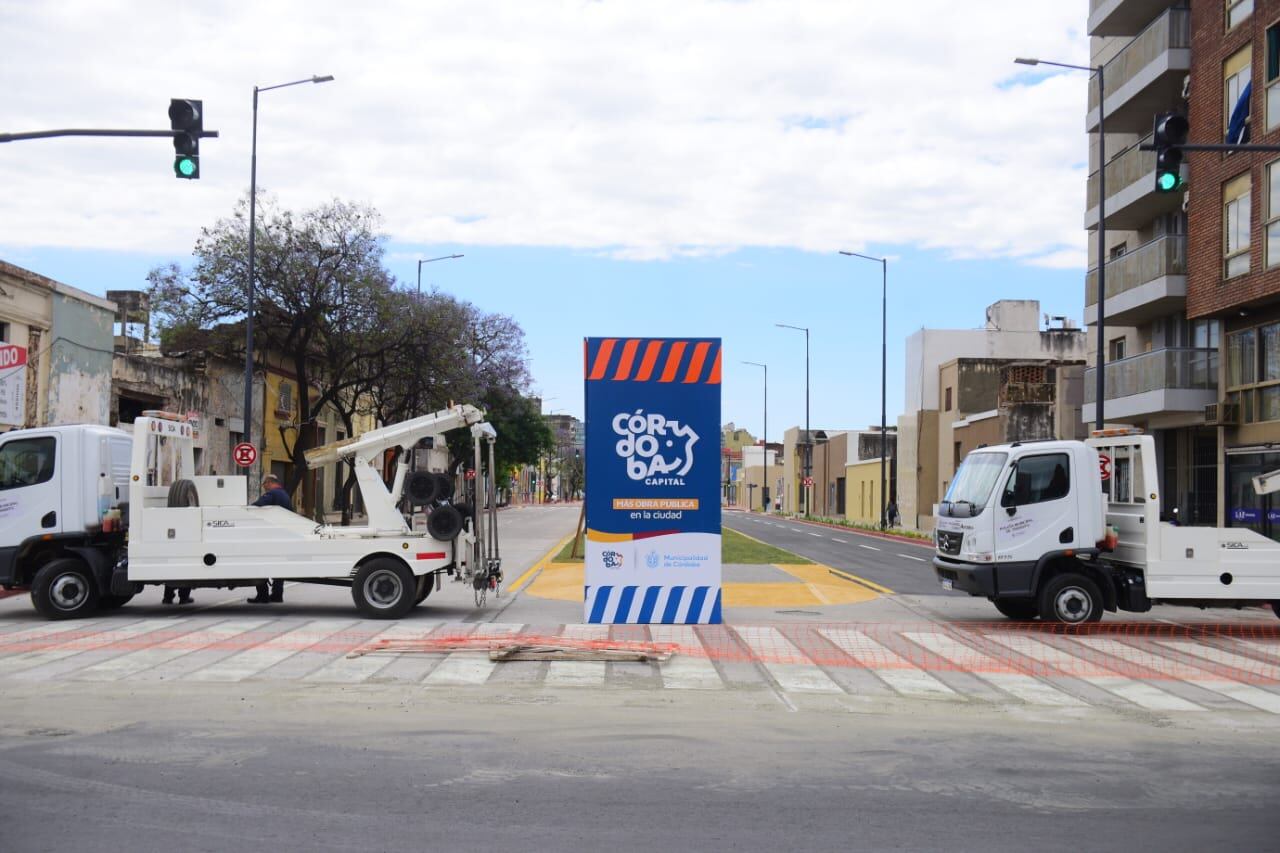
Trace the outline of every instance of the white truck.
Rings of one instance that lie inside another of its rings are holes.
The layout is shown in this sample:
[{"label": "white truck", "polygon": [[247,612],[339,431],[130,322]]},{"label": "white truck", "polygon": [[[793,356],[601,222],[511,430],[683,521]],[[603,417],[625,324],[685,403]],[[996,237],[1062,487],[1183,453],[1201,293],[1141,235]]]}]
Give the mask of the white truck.
[{"label": "white truck", "polygon": [[[1010,618],[1075,624],[1099,621],[1104,610],[1143,612],[1160,603],[1208,607],[1238,607],[1268,604],[1280,616],[1280,543],[1249,529],[1182,526],[1161,517],[1154,439],[1134,429],[1118,428],[1095,431],[1087,441],[1033,441],[981,448],[967,455],[935,512],[935,572],[943,587],[989,598],[999,612]],[[1269,487],[1262,477],[1254,483],[1260,492]]]},{"label": "white truck", "polygon": [[[133,433],[93,424],[20,430],[0,435],[0,586],[30,589],[34,608],[50,619],[72,618],[125,604],[147,584],[227,588],[251,586],[270,578],[350,587],[356,607],[369,618],[400,618],[425,599],[445,574],[473,587],[477,604],[502,581],[493,484],[495,431],[476,407],[461,405],[307,451],[308,467],[339,463],[352,465],[368,519],[362,526],[322,525],[277,506],[249,507],[246,476],[195,475],[192,425],[176,415],[149,411],[134,422]],[[407,451],[420,446],[445,447],[445,432],[468,427],[474,444],[474,473],[410,471]],[[402,495],[428,510],[425,531],[415,531],[398,508]],[[403,451],[390,489],[378,471],[385,453],[397,447]]]}]

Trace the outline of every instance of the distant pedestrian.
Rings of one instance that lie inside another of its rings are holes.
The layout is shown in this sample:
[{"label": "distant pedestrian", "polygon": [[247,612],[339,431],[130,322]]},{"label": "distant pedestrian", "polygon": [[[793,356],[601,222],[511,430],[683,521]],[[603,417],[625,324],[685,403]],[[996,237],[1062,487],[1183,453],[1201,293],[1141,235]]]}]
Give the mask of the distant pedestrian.
[{"label": "distant pedestrian", "polygon": [[[256,507],[279,506],[292,512],[296,511],[289,495],[279,478],[269,473],[262,479],[263,494],[251,505]],[[255,597],[248,599],[249,603],[259,604],[272,603],[281,603],[283,599],[283,581],[279,578],[257,584]]]},{"label": "distant pedestrian", "polygon": [[178,596],[178,605],[184,605],[193,603],[191,596],[191,587],[177,587],[166,584],[164,588],[162,603],[166,605],[174,604],[175,590]]}]

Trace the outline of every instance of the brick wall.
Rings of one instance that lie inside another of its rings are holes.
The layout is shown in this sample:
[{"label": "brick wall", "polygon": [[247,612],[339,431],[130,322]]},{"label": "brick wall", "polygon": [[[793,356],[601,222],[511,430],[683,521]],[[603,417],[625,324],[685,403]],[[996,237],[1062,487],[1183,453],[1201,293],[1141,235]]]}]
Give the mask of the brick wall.
[{"label": "brick wall", "polygon": [[[1261,304],[1280,297],[1280,265],[1265,272],[1263,262],[1266,164],[1280,155],[1262,152],[1227,155],[1205,152],[1188,154],[1189,174],[1187,316],[1193,318],[1213,316],[1240,306]],[[1280,128],[1265,134],[1265,28],[1280,21],[1280,0],[1256,0],[1253,15],[1230,32],[1225,32],[1225,4],[1221,2],[1198,2],[1191,4],[1192,62],[1189,104],[1190,143],[1218,143],[1225,142],[1223,61],[1246,45],[1252,43],[1251,143],[1280,144]],[[1250,273],[1224,281],[1222,184],[1250,170],[1251,174]]]}]

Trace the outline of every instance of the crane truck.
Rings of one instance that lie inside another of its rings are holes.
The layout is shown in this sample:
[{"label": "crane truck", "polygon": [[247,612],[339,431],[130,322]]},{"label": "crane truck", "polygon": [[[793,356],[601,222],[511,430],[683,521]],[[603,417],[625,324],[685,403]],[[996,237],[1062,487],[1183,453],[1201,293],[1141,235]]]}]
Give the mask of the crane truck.
[{"label": "crane truck", "polygon": [[[1178,526],[1172,510],[1162,517],[1154,438],[1130,427],[1095,430],[1086,441],[1058,440],[1020,442],[977,449],[966,456],[942,500],[935,508],[935,554],[932,562],[941,587],[988,598],[1000,613],[1012,619],[1076,624],[1099,621],[1105,611],[1147,612],[1156,603],[1228,608],[1267,604],[1280,616],[1280,543],[1245,527]],[[1254,478],[1254,488],[1261,494],[1280,489],[1280,471]]]},{"label": "crane truck", "polygon": [[[423,601],[446,575],[473,587],[477,604],[502,581],[493,479],[495,431],[474,406],[460,405],[318,447],[304,454],[309,469],[338,462],[352,466],[368,520],[359,526],[320,524],[278,506],[248,507],[248,477],[195,474],[193,425],[181,416],[150,410],[134,421],[132,432],[93,424],[17,430],[0,435],[0,586],[30,589],[33,606],[48,619],[67,619],[122,606],[148,584],[194,587],[238,588],[271,578],[350,587],[357,610],[371,618],[401,618]],[[474,454],[472,471],[411,471],[407,451],[420,446],[445,447],[445,432],[469,428]],[[424,530],[414,530],[398,508],[402,498],[429,509]],[[379,470],[386,451],[403,450],[389,488]]]}]

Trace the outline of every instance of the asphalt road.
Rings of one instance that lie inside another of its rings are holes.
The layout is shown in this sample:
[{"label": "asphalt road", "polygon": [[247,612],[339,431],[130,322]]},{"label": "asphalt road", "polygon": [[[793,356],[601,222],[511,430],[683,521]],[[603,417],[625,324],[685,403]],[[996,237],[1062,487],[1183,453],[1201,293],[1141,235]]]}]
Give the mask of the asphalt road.
[{"label": "asphalt road", "polygon": [[838,529],[791,521],[772,515],[727,511],[722,514],[724,526],[834,568],[844,570],[903,594],[914,595],[962,595],[942,591],[930,563],[934,549],[929,543],[918,544],[860,533],[851,529]]},{"label": "asphalt road", "polygon": [[0,837],[6,853],[33,851],[392,851],[912,850],[997,851],[1261,850],[1274,848],[1280,773],[1270,719],[1164,724],[1061,711],[1048,718],[948,702],[918,702],[895,708],[816,704],[791,712],[760,694],[493,689],[263,684],[187,685],[181,693],[162,685],[70,683],[51,700],[39,685],[20,685],[0,697],[0,794],[6,806]]}]

